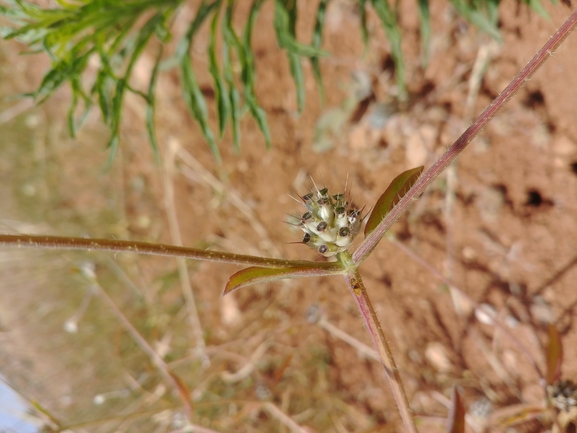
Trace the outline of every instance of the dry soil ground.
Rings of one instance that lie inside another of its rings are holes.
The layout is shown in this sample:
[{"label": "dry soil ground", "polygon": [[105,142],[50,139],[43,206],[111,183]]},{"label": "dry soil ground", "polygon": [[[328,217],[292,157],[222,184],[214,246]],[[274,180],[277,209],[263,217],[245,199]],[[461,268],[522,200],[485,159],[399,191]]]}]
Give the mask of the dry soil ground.
[{"label": "dry soil ground", "polygon": [[[128,98],[120,151],[112,169],[105,174],[107,132],[95,111],[74,141],[67,136],[65,121],[68,95],[64,90],[40,108],[29,109],[14,99],[1,101],[0,215],[5,231],[132,239],[207,247],[242,253],[322,260],[314,251],[292,243],[302,236],[283,220],[302,209],[287,195],[294,190],[302,194],[312,187],[309,176],[336,193],[348,182],[355,204],[369,208],[396,174],[419,165],[429,166],[514,76],[571,12],[565,6],[547,6],[549,21],[509,1],[501,6],[503,44],[496,44],[455,15],[446,1],[432,4],[433,28],[429,66],[421,70],[417,15],[412,2],[402,2],[401,12],[411,103],[407,110],[394,110],[394,83],[387,43],[375,17],[370,15],[371,43],[364,56],[356,11],[351,2],[333,1],[328,8],[324,47],[333,54],[322,62],[327,103],[321,107],[309,65],[305,63],[308,105],[300,117],[296,112],[296,98],[284,53],[277,46],[272,28],[272,2],[266,3],[258,19],[254,42],[258,71],[257,92],[270,124],[273,146],[268,152],[253,120],[242,120],[242,154],[233,153],[228,132],[222,141],[223,165],[216,164],[180,97],[177,71],[167,71],[160,78],[157,117],[163,164],[155,164],[143,129],[144,109],[138,98]],[[345,283],[337,277],[264,284],[221,298],[224,285],[237,266],[187,262],[206,347],[197,348],[197,326],[190,320],[175,260],[127,255],[8,250],[1,252],[0,306],[2,373],[16,389],[74,431],[179,431],[183,408],[174,389],[161,376],[98,294],[76,269],[94,263],[97,279],[132,323],[184,381],[195,399],[193,423],[220,432],[288,432],[292,421],[308,432],[401,432],[399,418],[380,365],[362,347],[371,343]],[[393,228],[398,243],[414,252],[412,257],[394,242],[383,241],[361,270],[396,357],[422,431],[443,431],[450,389],[458,384],[472,416],[470,431],[505,431],[500,414],[518,404],[526,409],[544,402],[543,387],[527,356],[485,317],[477,317],[460,297],[418,261],[420,257],[478,303],[490,305],[543,370],[546,323],[555,323],[564,342],[563,376],[569,380],[577,373],[577,326],[573,326],[576,306],[577,245],[577,35],[573,35],[467,150],[452,169],[431,188]],[[4,40],[0,46],[0,96],[35,88],[47,65],[42,56],[19,56],[22,46]],[[199,79],[214,118],[214,95],[204,55],[208,36],[202,32],[194,44]],[[518,423],[511,431],[544,432],[552,425],[545,418]],[[143,84],[153,53],[140,63],[133,84]],[[298,30],[305,41],[310,35],[313,18],[302,18]],[[83,303],[91,300],[80,318]]]}]

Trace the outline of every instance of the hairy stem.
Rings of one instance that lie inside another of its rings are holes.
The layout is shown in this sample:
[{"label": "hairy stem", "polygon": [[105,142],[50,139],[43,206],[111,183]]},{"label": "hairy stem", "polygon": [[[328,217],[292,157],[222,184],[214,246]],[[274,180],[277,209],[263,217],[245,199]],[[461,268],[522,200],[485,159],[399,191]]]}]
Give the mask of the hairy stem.
[{"label": "hairy stem", "polygon": [[9,246],[35,248],[67,250],[81,250],[86,251],[97,250],[113,252],[121,252],[172,257],[180,257],[188,259],[230,263],[244,265],[250,265],[268,268],[307,267],[334,269],[340,266],[336,263],[267,258],[216,251],[210,251],[179,246],[132,241],[50,236],[14,235],[0,234],[0,246]]},{"label": "hairy stem", "polygon": [[409,206],[464,149],[478,134],[495,115],[520,88],[526,81],[530,79],[548,58],[570,34],[577,25],[577,10],[575,10],[567,20],[532,59],[503,91],[483,112],[477,119],[437,161],[424,173],[409,191],[365,239],[352,255],[354,264],[357,264],[365,260],[394,222],[406,211]]},{"label": "hairy stem", "polygon": [[406,431],[410,433],[417,433],[417,431],[411,412],[400,374],[378,318],[369,297],[361,277],[357,269],[354,267],[349,269],[348,273],[345,275],[345,279],[357,304],[375,346],[381,362],[385,368],[387,378],[394,397]]}]

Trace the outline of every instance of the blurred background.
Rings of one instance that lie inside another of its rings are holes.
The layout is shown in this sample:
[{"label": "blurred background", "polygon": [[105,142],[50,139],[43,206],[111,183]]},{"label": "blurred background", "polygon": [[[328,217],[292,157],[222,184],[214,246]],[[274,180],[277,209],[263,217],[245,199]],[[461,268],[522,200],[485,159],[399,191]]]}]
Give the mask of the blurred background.
[{"label": "blurred background", "polygon": [[[255,94],[267,117],[271,140],[270,150],[256,120],[244,109],[240,123],[240,151],[235,153],[230,127],[217,142],[223,162],[218,163],[200,127],[187,110],[178,69],[165,62],[156,82],[155,121],[159,160],[149,142],[146,99],[128,91],[124,97],[117,152],[109,165],[111,133],[97,107],[89,111],[75,138],[70,137],[67,121],[72,91],[65,85],[40,106],[14,95],[36,90],[52,64],[46,54],[23,55],[27,46],[14,40],[0,41],[0,222],[3,232],[139,240],[282,258],[326,260],[299,242],[303,234],[285,221],[304,210],[288,196],[307,193],[313,186],[311,179],[335,193],[349,189],[354,204],[368,210],[397,174],[419,165],[430,166],[521,69],[571,13],[568,7],[543,3],[549,20],[513,0],[499,5],[498,26],[502,42],[473,26],[446,1],[430,5],[431,37],[425,66],[417,2],[399,2],[399,17],[407,94],[399,103],[399,82],[387,37],[375,10],[367,9],[368,46],[364,47],[357,2],[333,0],[326,6],[322,48],[331,55],[319,59],[325,99],[320,98],[311,63],[302,59],[305,102],[300,114],[290,63],[275,36],[275,4],[264,2],[253,26],[252,43],[255,66]],[[399,415],[356,306],[343,281],[337,277],[276,282],[249,287],[222,298],[222,289],[238,266],[121,254],[5,249],[0,250],[0,372],[5,388],[0,391],[0,430],[8,432],[47,431],[111,432],[400,432]],[[471,431],[544,432],[552,423],[532,416],[531,408],[543,406],[543,388],[529,358],[544,370],[545,325],[552,322],[561,333],[564,346],[563,378],[576,376],[577,331],[574,327],[577,225],[577,75],[577,39],[573,35],[452,165],[412,207],[360,269],[397,360],[422,431],[443,431],[451,388],[458,384],[463,394]],[[217,131],[217,95],[209,69],[210,21],[206,21],[193,39],[191,49],[198,86],[207,103],[209,127]],[[134,64],[129,86],[146,92],[160,44],[153,39]],[[163,59],[171,58],[200,4],[193,1],[184,3],[172,22],[173,38],[165,43]],[[315,25],[318,2],[298,2],[297,39],[309,41]],[[139,341],[119,317],[118,310],[181,381],[176,384],[159,371]],[[475,313],[466,297],[492,310],[526,349],[525,353],[495,325],[492,315]],[[241,32],[251,8],[239,1],[233,21]],[[195,430],[187,426],[187,410],[179,393],[189,393]],[[505,426],[506,410],[516,413],[516,426]],[[85,71],[94,78],[99,65],[89,60]]]}]

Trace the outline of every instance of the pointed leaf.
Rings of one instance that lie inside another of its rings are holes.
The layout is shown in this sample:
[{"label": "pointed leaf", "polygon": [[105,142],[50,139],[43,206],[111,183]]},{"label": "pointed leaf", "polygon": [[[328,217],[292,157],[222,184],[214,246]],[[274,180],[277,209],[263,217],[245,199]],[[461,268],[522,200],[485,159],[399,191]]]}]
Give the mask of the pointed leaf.
[{"label": "pointed leaf", "polygon": [[452,392],[452,396],[451,405],[447,422],[446,433],[465,433],[465,417],[466,411],[459,393],[455,386]]},{"label": "pointed leaf", "polygon": [[305,100],[305,89],[304,76],[300,57],[293,53],[288,53],[291,74],[295,83],[297,94],[297,103],[298,113],[300,114],[304,108]]},{"label": "pointed leaf", "polygon": [[563,356],[563,350],[561,338],[556,328],[553,324],[548,324],[547,332],[548,338],[546,352],[546,375],[545,379],[547,384],[552,384],[560,378],[562,360]]},{"label": "pointed leaf", "polygon": [[208,143],[213,154],[219,163],[221,162],[220,153],[216,144],[214,135],[208,124],[208,114],[205,100],[196,78],[192,65],[192,59],[184,56],[181,61],[181,68],[183,91],[184,98],[191,113],[201,128],[203,134]]},{"label": "pointed leaf", "polygon": [[217,29],[219,14],[215,13],[211,22],[210,39],[208,50],[209,60],[209,71],[213,79],[217,104],[217,113],[219,129],[219,137],[222,138],[229,115],[230,107],[230,101],[226,90],[225,83],[220,73],[216,52]]},{"label": "pointed leaf", "polygon": [[341,274],[345,272],[339,263],[312,263],[314,264],[289,267],[285,268],[272,268],[252,267],[246,268],[232,275],[226,285],[223,295],[227,294],[238,289],[254,284],[279,280],[282,279],[334,275]]},{"label": "pointed leaf", "polygon": [[162,44],[159,49],[151,76],[146,101],[147,101],[146,114],[146,126],[150,141],[156,161],[160,163],[160,157],[158,145],[156,138],[154,119],[155,111],[155,90],[159,67],[161,61],[163,49],[162,50]]},{"label": "pointed leaf", "polygon": [[[228,91],[227,94],[229,101],[231,122],[232,124],[233,142],[235,153],[240,154],[240,119],[241,115],[240,100],[240,96],[238,91],[235,86],[232,67],[231,50],[226,35],[223,39],[223,57],[222,68]],[[225,32],[224,28],[225,24],[223,22],[223,33]]]},{"label": "pointed leaf", "polygon": [[326,56],[328,53],[309,45],[298,42],[293,32],[291,32],[291,26],[294,25],[294,15],[296,11],[296,2],[292,2],[285,0],[275,0],[274,25],[278,43],[280,46],[290,52],[303,57]]},{"label": "pointed leaf", "polygon": [[[263,2],[262,0],[254,0],[246,26],[244,30],[242,46],[237,47],[237,53],[241,59],[241,63],[243,63],[243,70],[241,78],[244,86],[244,95],[245,101],[252,115],[264,136],[266,148],[270,148],[271,142],[271,138],[265,112],[258,104],[254,89],[255,75],[255,65],[253,51],[251,47],[251,38],[254,25],[259,9]],[[234,35],[231,24],[229,24],[230,32]]]},{"label": "pointed leaf", "polygon": [[406,91],[404,59],[401,44],[401,33],[397,12],[392,10],[387,0],[372,0],[372,4],[381,22],[384,31],[391,48],[391,53],[395,66],[395,72],[398,91],[398,97],[401,101],[407,97]]},{"label": "pointed leaf", "polygon": [[[315,48],[320,49],[322,42],[322,33],[325,20],[326,8],[329,0],[321,0],[317,9],[315,26],[311,45]],[[315,56],[311,57],[311,61],[313,72],[319,91],[321,103],[324,103],[324,90],[320,68],[319,56]]]},{"label": "pointed leaf", "polygon": [[365,236],[372,232],[391,210],[411,188],[415,184],[423,170],[423,166],[421,166],[402,173],[394,179],[378,200],[365,226]]},{"label": "pointed leaf", "polygon": [[423,68],[427,66],[429,58],[430,40],[431,34],[430,13],[428,0],[418,0],[418,12],[420,24],[420,32],[422,48],[422,58],[421,63]]}]

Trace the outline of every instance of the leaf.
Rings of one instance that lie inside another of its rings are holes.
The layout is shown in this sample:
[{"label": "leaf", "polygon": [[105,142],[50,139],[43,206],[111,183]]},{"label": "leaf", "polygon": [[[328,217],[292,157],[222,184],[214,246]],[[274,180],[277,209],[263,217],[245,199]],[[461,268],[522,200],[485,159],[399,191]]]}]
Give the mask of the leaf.
[{"label": "leaf", "polygon": [[219,14],[215,12],[211,23],[210,40],[208,49],[209,65],[209,71],[213,79],[217,104],[217,112],[219,128],[219,136],[222,138],[230,112],[230,102],[224,81],[220,73],[216,53],[216,49],[217,27]]},{"label": "leaf", "polygon": [[345,271],[338,262],[333,263],[313,263],[310,265],[305,265],[282,268],[274,268],[252,267],[246,268],[232,275],[226,285],[223,296],[241,288],[254,284],[280,280],[281,279],[332,275],[343,274]]},{"label": "leaf", "polygon": [[546,352],[546,383],[549,385],[553,383],[560,378],[562,361],[563,359],[563,352],[562,341],[556,327],[552,324],[548,324],[547,331],[548,338]]},{"label": "leaf", "polygon": [[492,21],[481,12],[473,7],[470,3],[463,0],[451,0],[450,2],[457,12],[472,24],[498,41],[501,42],[502,38],[500,33],[496,26]]},{"label": "leaf", "polygon": [[156,161],[160,163],[160,157],[158,145],[156,138],[155,125],[154,126],[155,103],[155,90],[159,67],[161,61],[163,50],[161,45],[159,49],[149,83],[148,93],[146,99],[147,103],[146,112],[146,125],[149,138]]},{"label": "leaf", "polygon": [[221,163],[221,158],[220,153],[216,144],[214,135],[208,124],[208,114],[205,100],[196,78],[192,65],[192,59],[189,54],[193,38],[203,22],[209,14],[219,4],[218,0],[208,5],[203,1],[197,10],[195,18],[189,27],[185,36],[182,40],[177,49],[177,57],[180,63],[184,99],[191,113],[199,125],[204,136],[207,141],[212,152],[218,162]]},{"label": "leaf", "polygon": [[[244,95],[245,101],[252,115],[264,136],[266,148],[269,149],[271,145],[271,137],[265,112],[258,104],[254,90],[255,74],[254,58],[251,46],[251,40],[252,32],[258,11],[263,2],[262,0],[255,0],[252,5],[247,24],[244,30],[242,46],[238,40],[237,52],[243,65],[242,79],[244,87]],[[229,27],[233,35],[232,25],[229,18]]]},{"label": "leaf", "polygon": [[406,92],[404,60],[401,45],[401,33],[397,14],[393,12],[388,3],[388,0],[371,0],[373,7],[380,19],[391,48],[391,55],[395,64],[395,71],[398,90],[398,98],[402,100],[407,98]]},{"label": "leaf", "polygon": [[423,68],[427,66],[429,59],[430,40],[431,34],[430,13],[428,0],[418,0],[418,10],[420,25],[420,31],[422,50],[422,59],[421,63]]},{"label": "leaf", "polygon": [[300,57],[293,53],[288,53],[291,74],[295,83],[297,94],[297,106],[299,114],[301,113],[304,107],[305,101],[305,87],[304,76]]},{"label": "leaf", "polygon": [[[325,20],[326,8],[329,0],[321,0],[317,9],[316,20],[311,45],[315,48],[320,49],[322,42],[322,33]],[[320,68],[319,56],[310,57],[314,76],[318,87],[321,101],[321,103],[324,103],[324,90]]]},{"label": "leaf", "polygon": [[280,46],[290,52],[302,57],[325,56],[329,54],[310,45],[308,45],[298,42],[293,31],[291,31],[291,27],[295,21],[294,17],[296,13],[296,2],[288,0],[276,0],[275,7],[274,25],[277,37],[277,41]]},{"label": "leaf", "polygon": [[385,191],[379,198],[367,221],[364,232],[365,236],[372,232],[391,210],[395,206],[417,181],[424,168],[425,167],[422,166],[403,172],[394,179]]},{"label": "leaf", "polygon": [[211,150],[217,161],[221,162],[220,152],[216,144],[214,135],[208,124],[208,116],[206,103],[199,86],[194,72],[192,66],[192,60],[184,56],[181,61],[181,69],[184,98],[191,113],[199,124],[203,134],[208,143]]},{"label": "leaf", "polygon": [[465,433],[465,417],[466,411],[459,393],[456,387],[453,387],[452,393],[451,406],[449,412],[446,431],[448,433]]},{"label": "leaf", "polygon": [[234,148],[236,153],[240,153],[240,119],[241,115],[240,100],[240,96],[234,82],[232,66],[231,51],[227,39],[223,37],[223,72],[228,90],[227,97],[228,95],[230,110],[230,116],[232,125],[233,141]]}]

